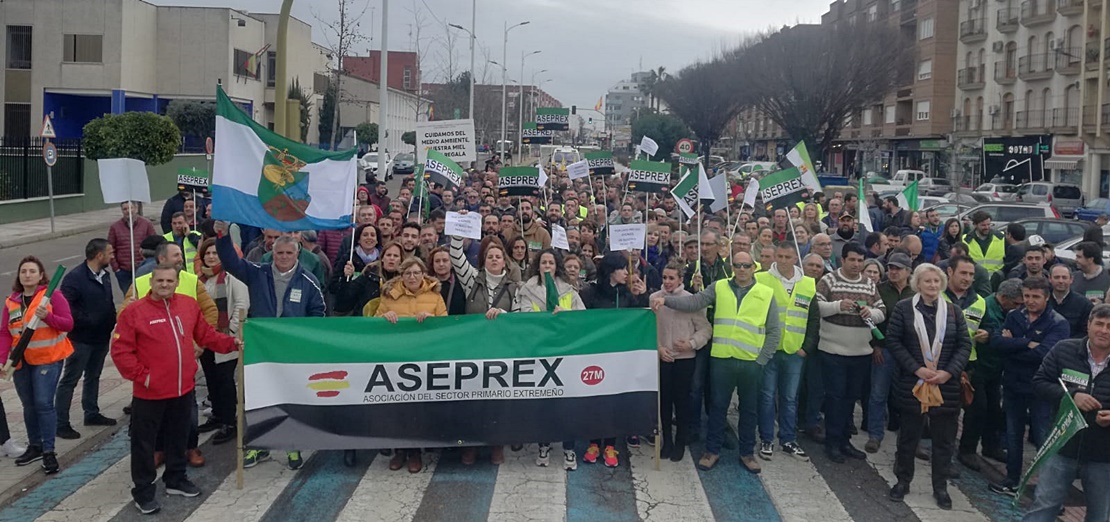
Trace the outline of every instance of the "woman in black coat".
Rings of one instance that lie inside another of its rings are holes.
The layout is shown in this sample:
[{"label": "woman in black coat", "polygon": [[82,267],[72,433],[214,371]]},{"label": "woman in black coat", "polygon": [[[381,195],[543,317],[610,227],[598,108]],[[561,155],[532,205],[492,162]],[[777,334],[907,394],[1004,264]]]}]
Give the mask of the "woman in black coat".
[{"label": "woman in black coat", "polygon": [[[932,478],[933,494],[939,508],[951,510],[951,499],[947,492],[947,481],[955,446],[958,416],[962,402],[960,376],[970,356],[971,342],[965,317],[959,307],[946,301],[942,293],[947,286],[947,275],[934,264],[924,263],[914,270],[909,286],[918,294],[898,302],[891,315],[886,334],[887,347],[900,370],[894,381],[891,399],[902,412],[901,428],[898,435],[894,472],[898,480],[889,493],[891,500],[902,501],[913,478],[915,452],[921,437],[925,416],[928,414],[932,439]],[[942,332],[938,343],[938,331]]]}]

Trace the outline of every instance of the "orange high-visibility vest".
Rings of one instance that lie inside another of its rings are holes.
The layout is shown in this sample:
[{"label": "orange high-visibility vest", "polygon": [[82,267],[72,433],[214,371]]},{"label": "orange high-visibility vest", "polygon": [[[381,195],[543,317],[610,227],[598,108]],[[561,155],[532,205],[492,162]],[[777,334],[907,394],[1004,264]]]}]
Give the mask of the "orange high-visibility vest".
[{"label": "orange high-visibility vest", "polygon": [[[23,356],[23,360],[31,365],[41,365],[54,363],[65,359],[74,351],[66,332],[61,332],[51,327],[42,321],[34,333]],[[24,325],[22,303],[8,298],[6,304],[9,315],[8,328],[13,340],[13,347],[23,332]],[[37,293],[26,311],[26,317],[32,317],[41,303],[45,293],[45,288]],[[48,311],[52,311],[52,306],[48,306]]]}]

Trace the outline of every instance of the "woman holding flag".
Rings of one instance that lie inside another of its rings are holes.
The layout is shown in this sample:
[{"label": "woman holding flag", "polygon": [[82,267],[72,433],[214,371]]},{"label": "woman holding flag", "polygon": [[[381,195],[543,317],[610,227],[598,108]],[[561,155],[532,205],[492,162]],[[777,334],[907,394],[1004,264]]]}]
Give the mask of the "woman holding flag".
[{"label": "woman holding flag", "polygon": [[[55,289],[56,283],[48,281],[43,263],[35,256],[28,256],[19,261],[17,277],[12,287],[13,292],[5,301],[0,320],[6,327],[0,333],[0,360],[12,363],[16,368],[13,374],[14,383],[23,407],[29,442],[28,449],[15,460],[16,466],[24,466],[41,459],[44,472],[48,475],[60,471],[55,452],[55,439],[57,424],[54,398],[65,360],[74,350],[65,334],[73,329],[74,323],[68,303],[60,290],[55,290],[47,297],[47,291]],[[30,335],[30,342],[25,344],[23,353],[11,353],[22,335]]]},{"label": "woman holding flag", "polygon": [[[584,310],[585,306],[578,293],[568,280],[562,256],[551,247],[540,251],[535,262],[529,270],[527,278],[517,292],[513,307],[513,312],[549,312],[556,313],[567,310]],[[577,469],[577,458],[574,448],[574,440],[562,442],[564,457],[564,469],[569,471]],[[546,467],[550,462],[549,456],[552,445],[548,442],[540,442],[538,455],[536,461],[537,466]]]}]

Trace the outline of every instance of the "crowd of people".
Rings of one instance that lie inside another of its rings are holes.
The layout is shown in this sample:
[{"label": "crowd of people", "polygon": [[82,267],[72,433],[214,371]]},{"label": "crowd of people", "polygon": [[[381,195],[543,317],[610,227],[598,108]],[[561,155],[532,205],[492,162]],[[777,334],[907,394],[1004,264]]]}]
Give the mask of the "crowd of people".
[{"label": "crowd of people", "polygon": [[[389,320],[465,314],[545,313],[602,308],[650,308],[657,313],[662,457],[681,462],[692,442],[705,442],[695,464],[704,471],[716,467],[723,447],[737,443],[743,467],[754,474],[776,458],[810,459],[798,441],[799,433],[822,445],[826,459],[838,464],[879,452],[887,433],[896,433],[895,483],[888,497],[900,502],[910,490],[916,458],[932,462],[931,490],[940,509],[951,509],[947,480],[959,476],[952,459],[979,473],[990,459],[1006,465],[1005,479],[990,486],[997,494],[1016,496],[1023,469],[1024,443],[1043,444],[1061,393],[1070,393],[1091,426],[1046,465],[1026,520],[1053,520],[1077,477],[1088,492],[1110,488],[1110,331],[1109,276],[1102,263],[1103,238],[1098,230],[1075,248],[1075,266],[1057,260],[1054,249],[1015,224],[996,232],[989,215],[978,212],[966,223],[900,207],[897,198],[869,201],[866,219],[876,231],[861,228],[856,193],[814,194],[811,201],[777,208],[743,207],[738,199],[719,212],[687,217],[669,194],[625,193],[623,175],[571,179],[554,169],[544,193],[529,197],[501,196],[494,168],[468,171],[463,186],[420,189],[410,176],[393,197],[384,182],[359,187],[350,229],[286,232],[211,220],[209,202],[184,192],[169,201],[160,223],[163,236],[127,202],[107,238],[89,241],[84,264],[72,269],[48,306],[42,306],[47,269],[32,255],[22,260],[3,314],[0,354],[4,360],[31,315],[43,321],[14,375],[30,441],[21,448],[2,425],[3,451],[23,466],[40,460],[46,473],[58,472],[54,437],[79,438],[68,417],[74,386],[83,378],[84,425],[114,424],[97,409],[97,384],[107,354],[134,388],[131,416],[133,498],[143,514],[158,511],[153,484],[157,466],[164,464],[167,493],[196,496],[185,467],[205,465],[197,434],[215,430],[216,445],[236,439],[236,334],[245,312],[251,317],[372,316]],[[574,471],[580,462],[617,467],[622,448],[654,442],[652,434],[600,434],[578,456],[574,441],[562,441],[564,469]],[[639,223],[647,229],[643,249],[610,251],[609,226]],[[445,235],[446,212],[481,214],[481,240]],[[420,449],[385,449],[391,470],[421,471],[425,458]],[[458,457],[468,466],[485,453],[494,464],[504,462],[504,447],[463,448]],[[1110,518],[1110,498],[1087,494],[1088,521]],[[271,457],[268,449],[248,449],[243,466],[251,467]],[[725,424],[735,393],[740,414],[733,440]],[[207,384],[207,398],[198,405],[193,382],[199,367]],[[542,441],[534,461],[550,467],[551,442]],[[566,232],[568,250],[551,246],[556,224]],[[290,447],[285,454],[291,470],[304,465],[299,451]],[[112,274],[126,297],[117,310],[110,287]],[[868,436],[862,451],[849,441],[858,432]],[[348,450],[344,462],[354,466],[358,453]]]}]

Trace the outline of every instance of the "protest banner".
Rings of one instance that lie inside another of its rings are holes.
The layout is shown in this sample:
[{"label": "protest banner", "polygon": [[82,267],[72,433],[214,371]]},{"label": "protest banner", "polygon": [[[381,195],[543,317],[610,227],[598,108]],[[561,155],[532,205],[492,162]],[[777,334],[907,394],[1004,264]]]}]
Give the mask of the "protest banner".
[{"label": "protest banner", "polygon": [[642,224],[625,224],[621,225],[610,225],[609,240],[609,247],[611,251],[642,249],[644,245],[646,230],[646,226]]},{"label": "protest banner", "polygon": [[670,163],[639,160],[630,161],[630,169],[628,181],[628,191],[633,192],[663,193],[668,191],[670,186],[671,168]]},{"label": "protest banner", "polygon": [[569,130],[569,122],[570,108],[544,107],[537,107],[535,121],[538,130],[549,131],[564,131]]},{"label": "protest banner", "polygon": [[584,156],[588,163],[591,176],[605,176],[613,174],[615,171],[612,152],[606,151],[598,151],[594,152],[587,152]]},{"label": "protest banner", "polygon": [[[657,423],[658,373],[655,315],[648,309],[574,311],[552,314],[505,314],[493,322],[480,315],[426,318],[422,323],[402,317],[396,325],[379,318],[263,318],[247,320],[244,329],[245,443],[253,448],[317,450],[501,445],[523,441],[572,440],[654,433]],[[606,415],[582,415],[583,411],[605,411]],[[473,342],[483,340],[479,350]]]},{"label": "protest banner", "polygon": [[431,149],[427,151],[427,159],[423,165],[424,179],[432,183],[436,183],[446,188],[452,189],[456,189],[463,184],[465,177],[465,171],[453,160],[435,149]]},{"label": "protest banner", "polygon": [[1068,442],[1075,435],[1088,426],[1083,414],[1078,408],[1063,382],[1059,384],[1066,390],[1060,401],[1057,415],[1054,423],[1028,469],[1023,476],[1017,493],[1013,501],[1015,505],[1019,502],[1030,479],[1048,459],[1057,454]]},{"label": "protest banner", "polygon": [[469,119],[458,119],[454,120],[424,121],[417,122],[415,127],[417,159],[419,163],[424,163],[427,158],[427,149],[435,149],[453,161],[460,164],[477,161],[475,134],[473,120]]},{"label": "protest banner", "polygon": [[538,196],[542,187],[540,171],[537,167],[503,167],[499,172],[498,178],[499,184],[499,196]]}]

